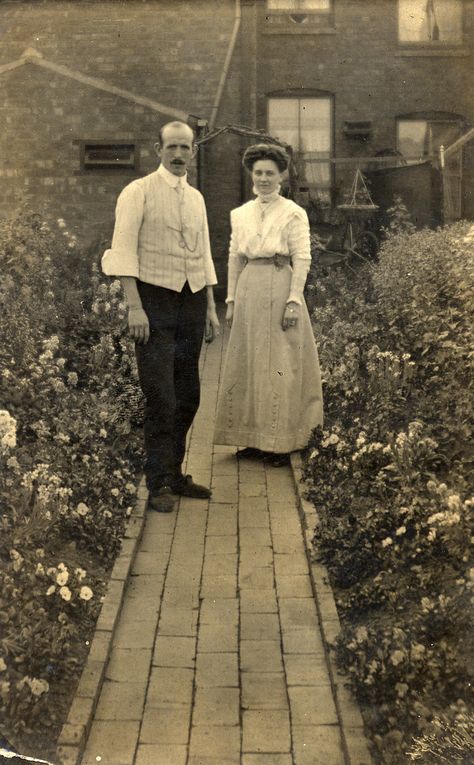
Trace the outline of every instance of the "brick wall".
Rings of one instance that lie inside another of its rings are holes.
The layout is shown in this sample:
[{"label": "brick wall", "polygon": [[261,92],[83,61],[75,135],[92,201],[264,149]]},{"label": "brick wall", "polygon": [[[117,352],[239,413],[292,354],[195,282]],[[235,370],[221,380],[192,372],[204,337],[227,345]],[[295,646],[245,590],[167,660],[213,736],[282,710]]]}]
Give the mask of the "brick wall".
[{"label": "brick wall", "polygon": [[[127,182],[156,168],[157,161],[153,148],[159,126],[173,117],[153,110],[116,95],[101,91],[35,65],[29,63],[0,75],[0,85],[2,89],[0,145],[0,212],[7,215],[25,201],[36,209],[66,220],[81,238],[110,235],[116,196]],[[233,25],[234,0],[219,0],[218,13],[215,3],[208,0],[90,1],[41,0],[34,2],[3,2],[0,6],[0,66],[18,59],[29,46],[37,50],[45,59],[90,77],[99,78],[114,86],[204,119],[210,117]],[[81,171],[78,142],[82,140],[131,140],[140,146],[140,166],[136,172]],[[208,192],[218,198],[210,185]],[[190,180],[197,182],[195,170]]]}]

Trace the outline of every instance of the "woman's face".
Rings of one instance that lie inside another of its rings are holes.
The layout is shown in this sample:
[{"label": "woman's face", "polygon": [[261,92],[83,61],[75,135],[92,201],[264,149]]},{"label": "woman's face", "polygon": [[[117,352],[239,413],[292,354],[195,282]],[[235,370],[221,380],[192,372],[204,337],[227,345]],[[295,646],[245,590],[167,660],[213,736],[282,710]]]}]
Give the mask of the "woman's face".
[{"label": "woman's face", "polygon": [[276,163],[272,160],[262,159],[255,162],[252,169],[252,178],[255,188],[259,193],[268,194],[276,190],[281,183],[283,175],[280,172]]}]

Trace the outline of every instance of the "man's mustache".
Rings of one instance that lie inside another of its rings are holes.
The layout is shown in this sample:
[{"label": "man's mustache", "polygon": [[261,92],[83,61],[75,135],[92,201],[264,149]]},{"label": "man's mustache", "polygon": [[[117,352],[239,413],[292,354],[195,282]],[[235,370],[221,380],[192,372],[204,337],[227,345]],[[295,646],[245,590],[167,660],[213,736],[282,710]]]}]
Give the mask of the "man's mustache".
[{"label": "man's mustache", "polygon": [[184,165],[185,163],[184,161],[180,160],[173,160],[171,164]]}]

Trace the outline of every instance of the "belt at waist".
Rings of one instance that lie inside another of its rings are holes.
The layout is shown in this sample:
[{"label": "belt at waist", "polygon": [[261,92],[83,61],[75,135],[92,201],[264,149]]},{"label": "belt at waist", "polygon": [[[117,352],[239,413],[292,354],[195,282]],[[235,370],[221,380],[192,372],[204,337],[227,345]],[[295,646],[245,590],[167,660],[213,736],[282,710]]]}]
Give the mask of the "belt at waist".
[{"label": "belt at waist", "polygon": [[261,257],[250,259],[246,259],[246,265],[274,265],[277,269],[281,269],[286,265],[290,265],[292,257],[278,253],[273,256],[267,257]]}]

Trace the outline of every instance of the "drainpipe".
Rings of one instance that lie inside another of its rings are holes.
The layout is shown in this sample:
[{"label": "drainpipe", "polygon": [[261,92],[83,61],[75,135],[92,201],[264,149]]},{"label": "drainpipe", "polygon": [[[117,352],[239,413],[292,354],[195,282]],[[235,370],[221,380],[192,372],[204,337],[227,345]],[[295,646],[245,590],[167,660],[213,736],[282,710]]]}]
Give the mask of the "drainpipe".
[{"label": "drainpipe", "polygon": [[211,131],[214,127],[227,78],[238,35],[240,27],[241,17],[241,5],[240,0],[235,0],[235,9],[234,24],[231,37],[218,87],[214,103],[209,121],[209,128]]}]

